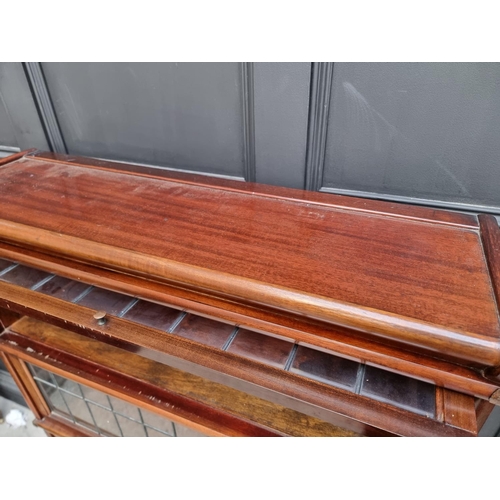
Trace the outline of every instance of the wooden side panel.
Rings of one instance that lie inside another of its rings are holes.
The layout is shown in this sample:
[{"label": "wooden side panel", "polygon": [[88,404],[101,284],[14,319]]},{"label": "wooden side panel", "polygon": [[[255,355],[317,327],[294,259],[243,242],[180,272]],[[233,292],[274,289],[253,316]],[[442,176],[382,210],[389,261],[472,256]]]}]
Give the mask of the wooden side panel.
[{"label": "wooden side panel", "polygon": [[500,228],[494,216],[482,214],[484,215],[479,215],[480,231],[484,250],[489,270],[490,270],[492,283],[495,294],[497,305],[500,305]]},{"label": "wooden side panel", "polygon": [[443,391],[444,401],[444,421],[451,426],[467,430],[477,436],[478,429],[477,424],[475,404],[474,398],[452,391],[447,390]]}]

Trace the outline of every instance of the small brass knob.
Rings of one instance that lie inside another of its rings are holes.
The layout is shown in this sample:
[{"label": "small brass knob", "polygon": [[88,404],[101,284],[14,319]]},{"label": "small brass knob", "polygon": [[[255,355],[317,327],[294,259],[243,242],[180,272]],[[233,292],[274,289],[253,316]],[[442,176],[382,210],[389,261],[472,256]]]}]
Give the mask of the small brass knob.
[{"label": "small brass knob", "polygon": [[96,322],[100,325],[102,325],[106,324],[107,319],[106,318],[106,312],[104,311],[97,311],[93,316],[94,319],[98,321]]}]

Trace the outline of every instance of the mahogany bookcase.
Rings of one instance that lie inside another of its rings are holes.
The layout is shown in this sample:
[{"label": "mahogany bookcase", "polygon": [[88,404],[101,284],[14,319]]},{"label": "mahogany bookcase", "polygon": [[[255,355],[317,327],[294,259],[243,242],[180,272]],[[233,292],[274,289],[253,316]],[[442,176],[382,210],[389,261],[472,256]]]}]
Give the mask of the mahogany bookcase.
[{"label": "mahogany bookcase", "polygon": [[0,350],[2,358],[35,415],[37,423],[53,436],[176,436],[199,435],[258,436],[476,436],[495,404],[499,403],[500,330],[498,312],[500,273],[500,231],[494,218],[412,206],[253,184],[56,154],[28,151],[0,160]]}]

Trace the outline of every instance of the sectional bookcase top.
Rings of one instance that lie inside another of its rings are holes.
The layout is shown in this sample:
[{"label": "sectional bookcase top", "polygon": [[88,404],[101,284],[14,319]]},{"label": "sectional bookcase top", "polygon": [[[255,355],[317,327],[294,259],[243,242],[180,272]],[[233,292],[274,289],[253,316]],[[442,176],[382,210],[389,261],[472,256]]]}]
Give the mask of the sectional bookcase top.
[{"label": "sectional bookcase top", "polygon": [[0,160],[0,258],[5,258],[169,306],[374,365],[495,402],[500,362],[500,329],[498,308],[500,280],[500,230],[493,215],[471,215],[429,208],[269,186],[99,160],[31,151]]}]

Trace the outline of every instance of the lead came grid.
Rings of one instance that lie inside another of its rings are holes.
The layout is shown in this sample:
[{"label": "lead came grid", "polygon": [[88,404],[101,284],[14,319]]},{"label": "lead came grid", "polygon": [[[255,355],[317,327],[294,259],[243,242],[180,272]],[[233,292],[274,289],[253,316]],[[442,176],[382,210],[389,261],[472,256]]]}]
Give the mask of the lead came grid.
[{"label": "lead came grid", "polygon": [[176,423],[97,390],[91,388],[33,365],[28,364],[34,379],[50,405],[54,411],[69,419],[75,424],[91,430],[101,436],[140,437],[177,437]]},{"label": "lead came grid", "polygon": [[291,342],[176,310],[171,308],[107,290],[4,260],[0,258],[0,279],[54,297],[91,308],[105,311],[109,314],[170,333],[278,368],[385,403],[432,418],[435,416],[435,385],[383,370]]}]

